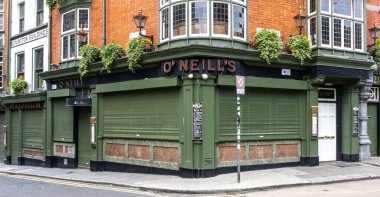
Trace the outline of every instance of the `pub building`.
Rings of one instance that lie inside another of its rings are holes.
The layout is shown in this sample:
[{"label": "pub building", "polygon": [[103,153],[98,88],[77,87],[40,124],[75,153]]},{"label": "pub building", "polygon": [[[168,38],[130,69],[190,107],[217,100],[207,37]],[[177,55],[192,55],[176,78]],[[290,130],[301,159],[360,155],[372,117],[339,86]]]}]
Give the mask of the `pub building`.
[{"label": "pub building", "polygon": [[[339,160],[353,162],[366,159],[370,156],[368,150],[378,139],[366,136],[365,127],[368,115],[362,109],[366,108],[370,88],[372,84],[373,61],[369,60],[367,52],[366,13],[374,13],[366,8],[366,1],[319,1],[313,0],[264,2],[235,0],[173,1],[165,0],[144,2],[143,11],[134,16],[129,11],[134,10],[138,11],[141,5],[130,4],[126,1],[117,5],[105,4],[100,0],[86,1],[62,1],[52,13],[51,29],[52,65],[49,70],[40,74],[47,84],[46,96],[26,95],[3,100],[7,114],[7,163],[12,164],[67,168],[87,167],[92,171],[116,171],[175,174],[184,177],[208,177],[236,171],[236,126],[236,76],[245,76],[245,94],[241,96],[241,152],[240,161],[242,171],[295,165],[316,166],[321,162]],[[128,56],[116,60],[111,68],[111,73],[102,72],[102,62],[90,64],[88,74],[81,79],[78,73],[79,55],[77,51],[78,37],[73,36],[75,49],[67,53],[72,45],[66,43],[70,28],[75,32],[84,31],[88,33],[86,42],[100,47],[114,42],[126,47],[129,38],[141,35],[151,38],[157,47],[153,52],[143,53],[141,64],[142,68],[132,73],[128,68]],[[260,58],[259,51],[251,46],[254,34],[263,29],[276,31],[285,42],[291,35],[302,33],[310,38],[312,47],[312,58],[301,65],[299,60],[286,52],[270,65]],[[27,135],[40,121],[22,124],[16,117],[36,116],[30,112],[38,108],[43,112],[39,117],[44,121],[42,132],[43,146],[39,149],[23,149],[31,136]],[[333,27],[332,19],[339,24],[351,23],[350,27],[340,34],[333,28],[323,26],[321,20]],[[142,34],[132,21],[143,15],[149,16]],[[305,25],[296,26],[293,17],[306,12]],[[21,125],[21,134],[13,134]],[[266,13],[272,13],[270,18],[266,17]],[[348,16],[344,20],[338,16]],[[71,24],[72,17],[77,19]]]}]

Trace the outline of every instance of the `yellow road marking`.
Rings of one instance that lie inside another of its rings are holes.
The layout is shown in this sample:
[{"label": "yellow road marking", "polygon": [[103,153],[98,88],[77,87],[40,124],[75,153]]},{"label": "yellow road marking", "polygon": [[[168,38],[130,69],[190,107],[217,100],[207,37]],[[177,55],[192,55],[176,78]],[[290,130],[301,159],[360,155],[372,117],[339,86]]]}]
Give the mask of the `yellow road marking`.
[{"label": "yellow road marking", "polygon": [[4,173],[0,173],[0,176],[15,178],[33,181],[43,182],[47,183],[63,185],[78,187],[95,189],[112,191],[128,193],[141,194],[141,195],[154,196],[158,197],[161,196],[161,195],[150,192],[141,191],[137,189],[120,187],[121,186],[104,185],[89,183],[85,183],[76,181],[60,180],[48,178],[19,175],[15,175]]}]

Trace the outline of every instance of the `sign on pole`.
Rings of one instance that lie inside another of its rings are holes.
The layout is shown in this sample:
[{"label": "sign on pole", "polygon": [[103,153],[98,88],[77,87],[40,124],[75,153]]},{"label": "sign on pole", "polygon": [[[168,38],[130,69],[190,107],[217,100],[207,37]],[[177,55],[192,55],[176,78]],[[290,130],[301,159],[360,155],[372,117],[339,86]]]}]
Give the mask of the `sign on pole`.
[{"label": "sign on pole", "polygon": [[245,77],[243,76],[236,76],[236,89],[237,95],[244,95],[245,93]]}]

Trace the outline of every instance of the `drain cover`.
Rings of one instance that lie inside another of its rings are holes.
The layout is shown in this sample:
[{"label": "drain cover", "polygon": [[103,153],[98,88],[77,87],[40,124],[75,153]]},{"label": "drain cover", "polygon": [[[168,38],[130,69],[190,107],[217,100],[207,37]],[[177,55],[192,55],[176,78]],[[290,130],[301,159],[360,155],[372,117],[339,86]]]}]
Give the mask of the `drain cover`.
[{"label": "drain cover", "polygon": [[344,162],[340,163],[336,163],[336,167],[337,166],[342,168],[351,167],[361,166],[361,164],[357,163],[349,163]]}]

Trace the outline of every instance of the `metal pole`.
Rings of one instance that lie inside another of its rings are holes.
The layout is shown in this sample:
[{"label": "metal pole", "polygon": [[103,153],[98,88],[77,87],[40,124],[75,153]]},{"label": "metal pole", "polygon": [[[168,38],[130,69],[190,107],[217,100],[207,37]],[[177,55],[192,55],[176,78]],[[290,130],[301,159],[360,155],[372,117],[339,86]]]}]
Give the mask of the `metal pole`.
[{"label": "metal pole", "polygon": [[237,94],[237,183],[240,183],[240,94]]}]

